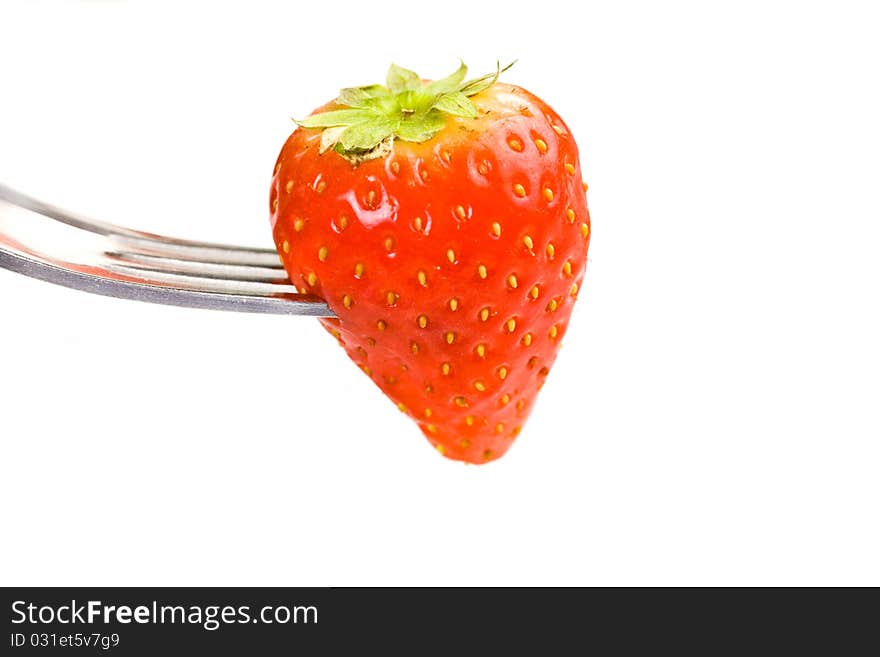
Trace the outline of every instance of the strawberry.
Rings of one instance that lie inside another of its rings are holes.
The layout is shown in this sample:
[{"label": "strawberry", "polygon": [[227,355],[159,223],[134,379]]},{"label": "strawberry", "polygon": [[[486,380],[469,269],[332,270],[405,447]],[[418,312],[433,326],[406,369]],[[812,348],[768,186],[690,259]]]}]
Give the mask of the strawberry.
[{"label": "strawberry", "polygon": [[443,456],[481,464],[504,455],[522,427],[556,357],[583,276],[590,237],[590,222],[576,144],[565,124],[545,102],[520,87],[497,82],[500,71],[468,81],[463,63],[455,73],[439,81],[425,82],[414,72],[392,65],[385,84],[343,89],[339,97],[300,122],[281,150],[272,179],[270,203],[274,239],[287,272],[298,289],[324,298],[338,318],[320,320],[352,359],[419,427]]}]

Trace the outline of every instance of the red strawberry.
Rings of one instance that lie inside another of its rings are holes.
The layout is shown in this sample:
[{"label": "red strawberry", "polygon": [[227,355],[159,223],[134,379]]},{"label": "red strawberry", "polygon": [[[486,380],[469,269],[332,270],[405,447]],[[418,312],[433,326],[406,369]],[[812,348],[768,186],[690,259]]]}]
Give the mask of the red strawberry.
[{"label": "red strawberry", "polygon": [[479,464],[502,456],[517,436],[556,357],[584,271],[590,236],[590,222],[576,144],[564,123],[549,106],[523,88],[496,82],[499,72],[464,83],[467,68],[463,64],[456,73],[438,82],[425,83],[413,72],[391,65],[386,85],[343,89],[339,97],[299,124],[282,148],[274,172],[270,198],[274,239],[288,273],[299,289],[323,297],[339,319],[321,320],[355,362],[421,429],[442,455]]}]

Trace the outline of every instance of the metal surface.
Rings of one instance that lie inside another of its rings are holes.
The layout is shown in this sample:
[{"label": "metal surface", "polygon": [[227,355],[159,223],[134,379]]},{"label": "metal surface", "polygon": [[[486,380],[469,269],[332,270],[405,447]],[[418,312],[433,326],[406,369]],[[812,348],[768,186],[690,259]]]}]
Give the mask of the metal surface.
[{"label": "metal surface", "polygon": [[334,317],[325,303],[316,297],[297,293],[287,276],[274,249],[258,249],[174,239],[82,218],[39,201],[0,184],[0,267],[31,277],[83,291],[114,297],[170,305],[241,312]]}]

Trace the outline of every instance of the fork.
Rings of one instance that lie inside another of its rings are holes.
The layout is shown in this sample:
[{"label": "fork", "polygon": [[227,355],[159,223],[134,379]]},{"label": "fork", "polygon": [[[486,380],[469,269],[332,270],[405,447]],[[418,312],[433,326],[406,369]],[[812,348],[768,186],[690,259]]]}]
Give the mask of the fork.
[{"label": "fork", "polygon": [[0,184],[0,267],[41,280],[80,290],[113,297],[178,306],[254,313],[334,317],[333,313],[321,298],[298,293],[288,278],[275,249],[252,248],[176,239],[83,218],[55,207]]}]

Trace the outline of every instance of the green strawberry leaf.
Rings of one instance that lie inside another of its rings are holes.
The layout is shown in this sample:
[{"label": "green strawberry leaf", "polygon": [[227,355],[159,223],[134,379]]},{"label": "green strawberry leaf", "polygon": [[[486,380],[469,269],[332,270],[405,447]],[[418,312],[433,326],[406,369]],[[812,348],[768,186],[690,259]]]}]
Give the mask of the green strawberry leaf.
[{"label": "green strawberry leaf", "polygon": [[445,118],[442,112],[438,110],[432,110],[427,114],[412,120],[405,121],[401,121],[395,132],[398,138],[404,141],[413,142],[421,142],[426,141],[442,130],[446,123]]},{"label": "green strawberry leaf", "polygon": [[469,97],[477,94],[491,87],[497,80],[500,74],[511,68],[517,62],[515,60],[501,69],[500,62],[496,62],[496,71],[492,74],[487,74],[466,83],[460,90],[464,94]]},{"label": "green strawberry leaf", "polygon": [[445,78],[429,83],[424,91],[438,96],[449,92],[458,91],[460,86],[467,74],[467,67],[462,60],[458,69],[453,73]]},{"label": "green strawberry leaf", "polygon": [[370,120],[376,117],[378,114],[367,109],[339,109],[313,115],[297,122],[300,126],[308,128],[322,128],[346,125],[350,125]]},{"label": "green strawberry leaf", "polygon": [[370,85],[370,86],[347,88],[341,90],[337,100],[340,104],[355,108],[363,108],[370,107],[374,99],[389,95],[389,90],[385,87],[381,85]]},{"label": "green strawberry leaf", "polygon": [[403,91],[420,89],[422,85],[420,77],[415,72],[398,66],[392,63],[387,74],[386,84],[392,93],[396,94]]},{"label": "green strawberry leaf", "polygon": [[338,144],[346,151],[364,151],[372,149],[389,136],[396,132],[398,126],[396,121],[389,119],[363,122],[348,127],[339,135]]},{"label": "green strawberry leaf", "polygon": [[469,118],[477,118],[479,114],[473,102],[468,99],[466,95],[458,91],[443,94],[434,103],[433,108],[452,115]]}]

